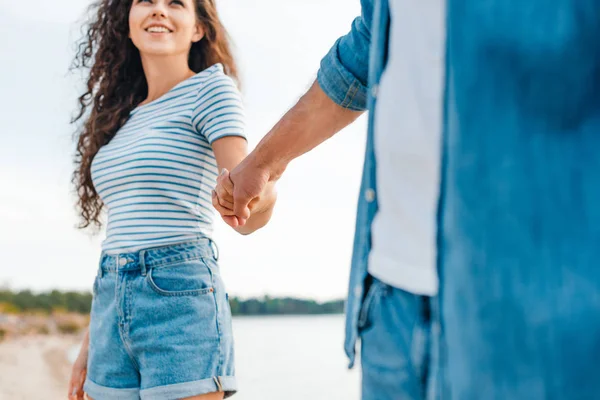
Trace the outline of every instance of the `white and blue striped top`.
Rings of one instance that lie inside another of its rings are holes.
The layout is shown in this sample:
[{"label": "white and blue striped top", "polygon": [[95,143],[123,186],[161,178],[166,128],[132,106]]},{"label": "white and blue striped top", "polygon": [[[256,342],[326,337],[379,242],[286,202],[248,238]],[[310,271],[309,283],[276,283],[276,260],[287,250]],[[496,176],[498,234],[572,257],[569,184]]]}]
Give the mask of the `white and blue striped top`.
[{"label": "white and blue striped top", "polygon": [[211,192],[215,186],[218,173],[214,154],[211,145],[215,140],[227,136],[244,136],[244,118],[241,97],[232,79],[224,74],[222,64],[216,64],[177,85],[160,98],[138,107],[132,111],[128,120],[109,143],[101,148],[93,161],[91,168],[93,183],[108,211],[107,235],[102,247],[103,251],[110,254],[138,251],[142,249],[190,240],[201,236],[210,237],[212,232],[213,212]]}]

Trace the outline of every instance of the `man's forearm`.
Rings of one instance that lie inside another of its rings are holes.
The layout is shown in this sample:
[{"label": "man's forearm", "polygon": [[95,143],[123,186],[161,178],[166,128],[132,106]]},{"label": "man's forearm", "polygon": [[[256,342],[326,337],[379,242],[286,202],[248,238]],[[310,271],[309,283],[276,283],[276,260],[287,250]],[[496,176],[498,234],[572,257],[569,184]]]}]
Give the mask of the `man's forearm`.
[{"label": "man's forearm", "polygon": [[277,180],[289,163],[294,159],[311,150],[356,120],[363,113],[343,108],[330,99],[315,81],[308,91],[293,108],[288,111],[284,116],[260,142],[252,154],[256,163],[270,171],[270,180]]}]

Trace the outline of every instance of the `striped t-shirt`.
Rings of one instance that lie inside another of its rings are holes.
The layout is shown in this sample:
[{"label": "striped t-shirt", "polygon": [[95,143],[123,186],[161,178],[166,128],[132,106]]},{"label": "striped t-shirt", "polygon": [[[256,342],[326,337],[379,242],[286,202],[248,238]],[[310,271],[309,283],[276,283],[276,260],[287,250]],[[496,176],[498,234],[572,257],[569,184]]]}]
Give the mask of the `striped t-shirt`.
[{"label": "striped t-shirt", "polygon": [[160,98],[138,107],[132,111],[128,120],[109,143],[101,148],[93,161],[91,169],[93,182],[108,212],[107,235],[101,249],[108,253],[122,253],[195,239],[200,236],[209,237],[212,232],[213,212],[211,192],[215,186],[218,173],[214,154],[211,145],[215,140],[227,136],[244,136],[244,118],[241,97],[232,79],[224,74],[222,64],[216,64],[177,85]]}]

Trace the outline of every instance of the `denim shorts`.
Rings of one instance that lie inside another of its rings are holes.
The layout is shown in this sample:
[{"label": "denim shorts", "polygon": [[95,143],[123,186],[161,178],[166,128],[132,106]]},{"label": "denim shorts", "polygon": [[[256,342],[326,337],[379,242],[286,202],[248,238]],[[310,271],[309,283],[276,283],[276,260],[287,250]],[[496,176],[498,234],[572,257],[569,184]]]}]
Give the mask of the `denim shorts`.
[{"label": "denim shorts", "polygon": [[197,241],[150,249],[128,254],[102,255],[98,274],[94,284],[90,328],[88,371],[84,389],[88,395],[96,400],[122,399],[169,400],[216,392],[224,392],[226,398],[234,394],[237,388],[234,372],[234,356],[231,315],[228,299],[219,271],[216,254],[210,240],[202,239]]}]

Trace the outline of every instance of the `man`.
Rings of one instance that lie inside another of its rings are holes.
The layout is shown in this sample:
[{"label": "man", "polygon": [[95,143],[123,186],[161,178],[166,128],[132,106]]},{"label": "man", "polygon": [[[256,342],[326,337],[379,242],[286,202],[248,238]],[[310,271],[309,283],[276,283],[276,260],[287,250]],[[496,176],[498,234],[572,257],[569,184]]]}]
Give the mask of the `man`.
[{"label": "man", "polygon": [[[435,221],[439,183],[439,145],[442,98],[443,29],[444,9],[441,0],[425,6],[412,0],[395,0],[390,2],[392,11],[391,26],[386,3],[362,0],[363,15],[354,21],[351,32],[339,40],[323,60],[317,80],[303,98],[281,120],[250,155],[229,177],[221,176],[213,203],[229,223],[236,225],[235,213],[241,220],[250,214],[242,214],[249,201],[259,195],[267,182],[277,180],[291,160],[310,150],[355,120],[367,108],[371,110],[366,159],[357,220],[355,244],[348,302],[346,351],[353,365],[357,335],[361,335],[362,384],[363,400],[414,399],[436,398],[437,345],[439,338],[436,298],[438,284],[435,267]],[[235,200],[230,195],[229,178],[235,187]],[[236,208],[233,214],[226,209]]]},{"label": "man", "polygon": [[[439,272],[441,314],[446,348],[445,369],[452,399],[600,399],[600,382],[597,378],[597,359],[600,354],[600,238],[600,74],[600,9],[594,0],[490,0],[483,2],[452,0],[447,2],[442,159],[438,219],[437,263]],[[334,47],[333,57],[352,60],[341,65],[354,65],[367,41],[373,45],[369,74],[371,120],[363,192],[358,214],[352,284],[360,284],[367,258],[370,240],[376,253],[378,245],[376,203],[383,203],[382,216],[386,213],[380,169],[390,165],[379,162],[378,143],[380,135],[378,120],[387,72],[395,51],[394,20],[401,18],[398,5],[405,5],[401,12],[416,19],[416,3],[433,8],[443,5],[432,1],[389,1],[363,1],[363,17],[355,23],[353,32]],[[312,129],[325,122],[310,114],[313,98],[319,99],[314,88],[305,96],[231,175],[235,216],[243,223],[249,212],[247,202],[259,194],[264,182],[277,180],[289,159],[311,148],[306,142],[317,134]],[[346,107],[353,108],[366,92],[359,78],[367,74],[364,68],[333,68],[336,85],[348,85],[347,96],[331,97]],[[362,298],[361,286],[351,286],[348,308],[350,355],[356,331],[357,300]],[[351,112],[341,113],[326,126],[332,134],[351,118]],[[409,397],[400,392],[384,397],[371,385],[364,397],[376,399]],[[318,79],[326,94],[331,92],[327,75],[323,67]],[[391,365],[389,358],[376,359],[382,371]],[[309,121],[298,120],[299,128],[290,123],[296,115],[304,115]],[[228,182],[223,178],[218,192],[224,197]],[[406,104],[399,103],[394,112],[404,115]],[[417,27],[421,21],[406,18],[402,21]],[[407,332],[399,330],[394,334],[399,341]],[[376,192],[369,192],[375,177],[378,185]],[[394,182],[402,186],[401,175]]]}]

